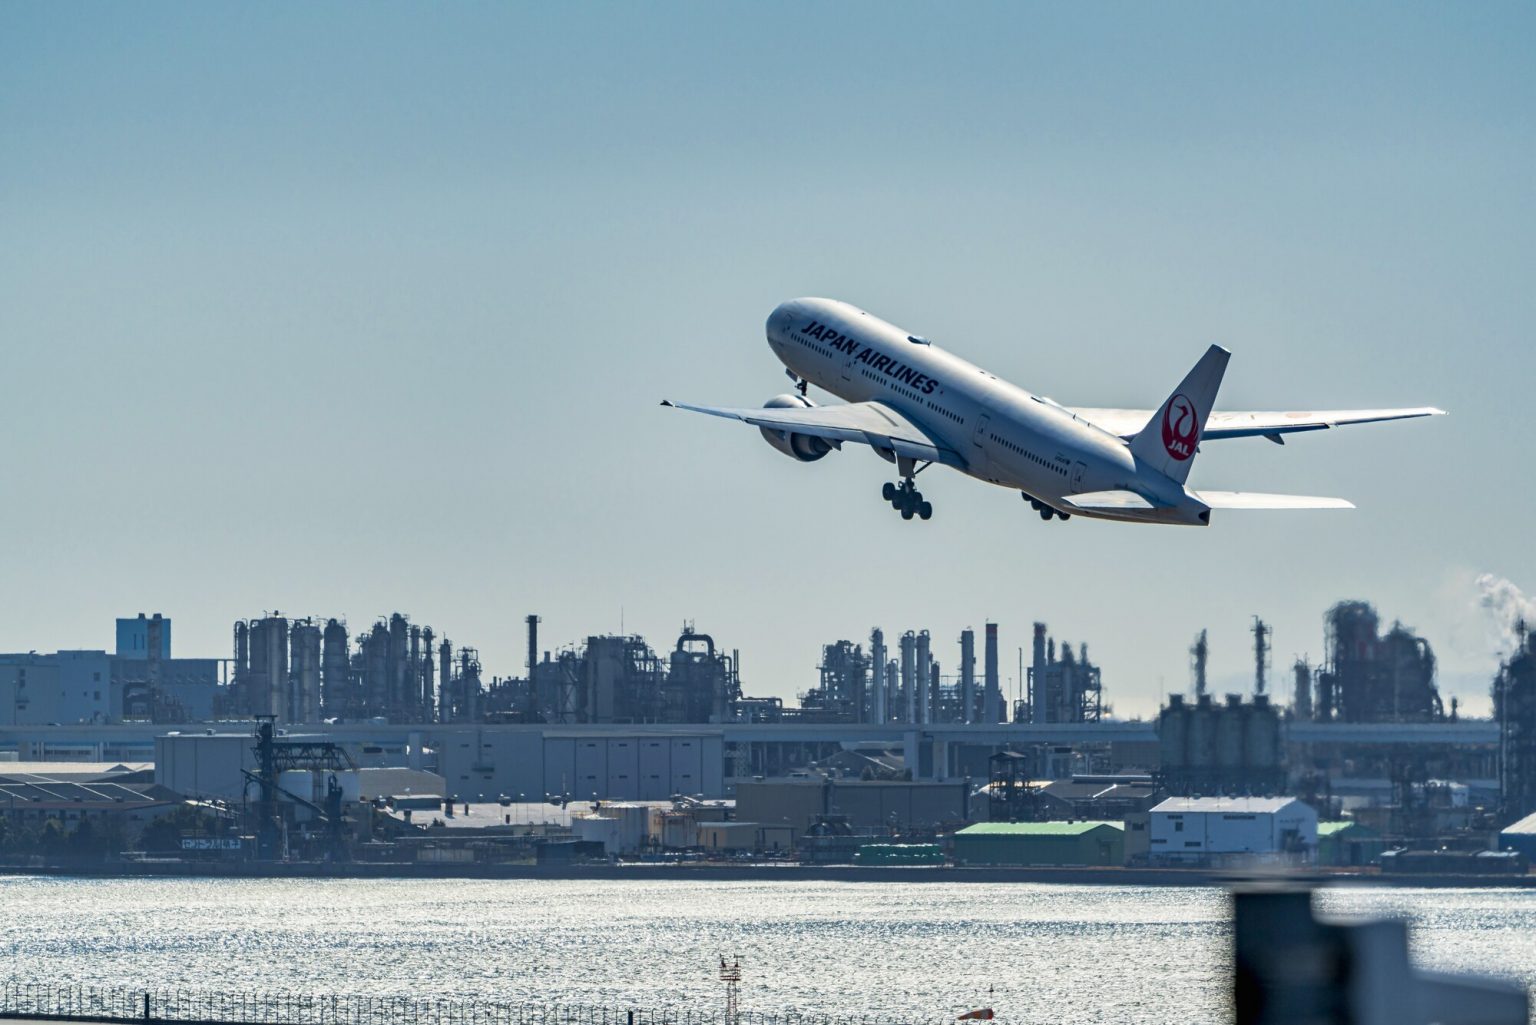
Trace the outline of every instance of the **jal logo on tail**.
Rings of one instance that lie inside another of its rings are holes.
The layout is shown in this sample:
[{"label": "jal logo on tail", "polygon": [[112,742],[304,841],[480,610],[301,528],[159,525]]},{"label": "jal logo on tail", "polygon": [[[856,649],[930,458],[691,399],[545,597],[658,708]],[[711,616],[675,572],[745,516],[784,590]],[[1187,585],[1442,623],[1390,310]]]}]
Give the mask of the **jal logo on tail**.
[{"label": "jal logo on tail", "polygon": [[1169,457],[1181,462],[1190,459],[1194,454],[1198,438],[1199,425],[1194,404],[1183,394],[1175,394],[1164,407],[1161,429],[1162,440]]}]

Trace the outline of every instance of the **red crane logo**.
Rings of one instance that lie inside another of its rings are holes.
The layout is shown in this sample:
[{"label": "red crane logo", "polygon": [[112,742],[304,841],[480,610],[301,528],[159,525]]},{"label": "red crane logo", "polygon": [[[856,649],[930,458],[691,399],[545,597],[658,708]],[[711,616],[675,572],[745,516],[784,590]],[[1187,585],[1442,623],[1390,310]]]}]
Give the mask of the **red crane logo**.
[{"label": "red crane logo", "polygon": [[1198,438],[1199,428],[1194,404],[1184,394],[1175,394],[1164,407],[1161,429],[1161,436],[1166,451],[1171,458],[1181,462],[1190,459],[1194,454]]}]

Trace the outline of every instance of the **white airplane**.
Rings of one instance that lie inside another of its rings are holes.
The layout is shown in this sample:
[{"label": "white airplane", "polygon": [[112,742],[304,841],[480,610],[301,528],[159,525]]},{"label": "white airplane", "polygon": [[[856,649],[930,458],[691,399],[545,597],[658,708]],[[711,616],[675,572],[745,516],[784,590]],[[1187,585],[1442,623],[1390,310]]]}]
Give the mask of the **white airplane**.
[{"label": "white airplane", "polygon": [[[1230,352],[1213,344],[1157,411],[1067,407],[1027,391],[851,304],[823,298],[800,298],[780,304],[766,321],[767,340],[798,389],[771,399],[760,409],[721,408],[666,402],[661,404],[755,424],[772,447],[802,462],[817,461],[846,442],[866,444],[897,467],[901,480],[884,484],[883,496],[906,519],[930,519],[933,507],[915,487],[915,477],[930,465],[943,464],[980,480],[1019,491],[1045,521],[1077,514],[1100,519],[1207,526],[1212,509],[1299,509],[1354,508],[1344,499],[1189,489],[1185,482],[1202,441],[1259,436],[1282,445],[1284,435],[1345,425],[1444,414],[1434,407],[1312,412],[1211,412]],[[818,406],[806,396],[810,383],[848,401],[843,405]]]}]

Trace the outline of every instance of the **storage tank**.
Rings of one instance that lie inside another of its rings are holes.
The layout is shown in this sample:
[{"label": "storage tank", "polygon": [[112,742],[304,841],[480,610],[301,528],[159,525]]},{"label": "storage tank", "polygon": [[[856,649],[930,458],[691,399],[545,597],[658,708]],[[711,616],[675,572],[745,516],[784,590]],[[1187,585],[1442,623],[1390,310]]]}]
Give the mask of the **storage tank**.
[{"label": "storage tank", "polygon": [[1166,771],[1187,765],[1189,760],[1188,746],[1190,709],[1185,703],[1183,695],[1173,693],[1169,698],[1168,706],[1161,711],[1158,723],[1159,752],[1161,767]]},{"label": "storage tank", "polygon": [[1256,695],[1245,717],[1245,758],[1248,767],[1258,769],[1273,769],[1280,765],[1280,727],[1278,711],[1269,701],[1267,695]]},{"label": "storage tank", "polygon": [[287,800],[289,794],[308,801],[318,804],[315,779],[315,773],[310,770],[285,770],[277,773],[277,785],[281,792],[279,796],[281,800]]},{"label": "storage tank", "polygon": [[575,816],[571,822],[572,831],[578,840],[589,842],[602,842],[606,854],[615,854],[620,851],[618,836],[619,823],[617,819],[599,815]]},{"label": "storage tank", "polygon": [[1226,696],[1226,705],[1216,712],[1216,766],[1223,769],[1240,769],[1244,763],[1243,755],[1245,710],[1239,695],[1230,694]]},{"label": "storage tank", "polygon": [[1189,716],[1188,751],[1188,766],[1192,769],[1212,769],[1216,763],[1216,710],[1209,695],[1201,695]]}]

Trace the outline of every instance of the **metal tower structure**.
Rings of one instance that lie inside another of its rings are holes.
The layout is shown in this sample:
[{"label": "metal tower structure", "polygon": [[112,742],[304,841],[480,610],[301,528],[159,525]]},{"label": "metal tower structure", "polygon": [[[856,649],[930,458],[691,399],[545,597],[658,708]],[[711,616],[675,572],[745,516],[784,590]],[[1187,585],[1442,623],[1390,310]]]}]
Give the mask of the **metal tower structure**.
[{"label": "metal tower structure", "polygon": [[742,977],[739,957],[734,957],[729,964],[723,956],[720,960],[719,977],[726,987],[726,1003],[724,1025],[740,1025],[739,996],[739,987]]},{"label": "metal tower structure", "polygon": [[1209,652],[1206,629],[1201,629],[1189,651],[1193,678],[1194,692],[1197,699],[1207,693],[1207,665]]},{"label": "metal tower structure", "polygon": [[1265,694],[1267,672],[1270,665],[1270,640],[1273,629],[1255,614],[1252,630],[1255,638],[1254,644],[1255,664],[1255,696]]}]

